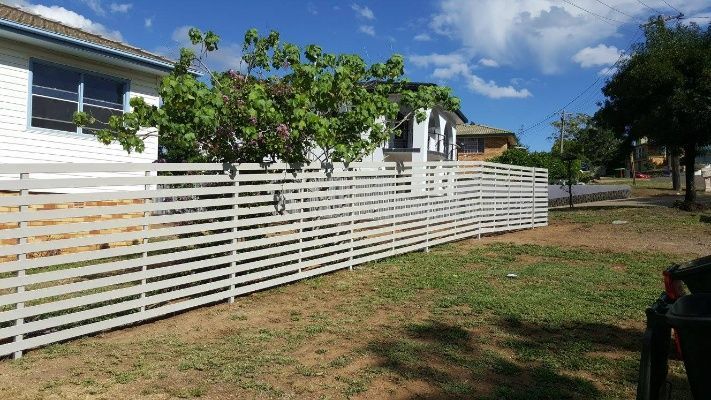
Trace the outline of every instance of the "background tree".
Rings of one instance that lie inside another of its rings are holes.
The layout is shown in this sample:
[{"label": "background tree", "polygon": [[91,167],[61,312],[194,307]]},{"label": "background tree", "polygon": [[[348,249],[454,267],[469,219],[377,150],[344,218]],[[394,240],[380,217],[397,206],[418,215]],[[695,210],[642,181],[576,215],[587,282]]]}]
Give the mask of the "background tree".
[{"label": "background tree", "polygon": [[[564,161],[560,157],[549,152],[530,152],[524,148],[510,148],[499,156],[493,158],[489,161],[500,163],[548,169],[549,182],[561,182],[568,179],[567,167]],[[574,175],[574,180],[577,181],[580,177],[580,169],[581,165],[579,160],[575,160],[572,164]]]},{"label": "background tree", "polygon": [[[621,151],[624,146],[623,141],[615,135],[613,131],[597,123],[593,117],[583,113],[578,113],[566,118],[564,128],[564,152],[574,156],[580,160],[584,167],[596,174],[604,174],[607,168],[625,164]],[[553,154],[560,156],[560,137],[556,135],[551,150]],[[555,121],[551,124],[558,132],[561,128],[561,121]]]},{"label": "background tree", "polygon": [[[243,63],[236,71],[216,72],[206,68],[204,58],[219,48],[219,37],[212,32],[203,33],[195,28],[189,30],[190,39],[197,49],[183,48],[178,62],[172,72],[160,82],[159,93],[163,101],[161,108],[147,104],[140,98],[131,99],[132,112],[110,117],[107,126],[96,134],[99,140],[107,144],[117,140],[127,151],[143,151],[145,138],[139,128],[152,127],[157,129],[164,155],[169,161],[242,162],[282,161],[286,162],[327,161],[355,161],[370,153],[396,132],[399,125],[412,117],[421,122],[425,118],[424,109],[439,106],[452,111],[459,108],[459,99],[452,97],[450,88],[435,86],[418,86],[416,90],[409,90],[404,76],[404,58],[396,54],[384,62],[367,65],[359,55],[326,53],[319,46],[309,45],[301,49],[294,44],[282,42],[277,31],[261,37],[255,29],[248,30],[244,36]],[[85,113],[76,113],[75,120],[80,126],[93,122],[93,117]],[[210,82],[204,82],[196,75],[195,70],[203,72]],[[398,118],[398,111],[407,111]]]},{"label": "background tree", "polygon": [[618,133],[637,139],[645,136],[658,145],[682,149],[686,184],[685,203],[693,203],[696,198],[694,179],[694,160],[700,147],[711,143],[711,25],[703,31],[698,25],[677,23],[670,28],[659,18],[644,26],[646,41],[635,46],[634,54],[627,60],[622,62],[617,73],[609,80],[603,89],[606,99],[603,106],[596,116]]}]

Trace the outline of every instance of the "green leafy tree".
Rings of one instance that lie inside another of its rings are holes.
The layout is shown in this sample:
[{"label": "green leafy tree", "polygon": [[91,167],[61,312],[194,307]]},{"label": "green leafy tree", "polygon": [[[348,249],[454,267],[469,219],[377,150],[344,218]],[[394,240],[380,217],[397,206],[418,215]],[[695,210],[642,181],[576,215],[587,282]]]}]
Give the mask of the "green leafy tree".
[{"label": "green leafy tree", "polygon": [[[446,87],[421,85],[413,89],[404,78],[404,58],[396,54],[384,62],[367,65],[359,55],[326,53],[320,46],[308,45],[302,49],[293,44],[281,41],[277,31],[261,37],[255,29],[248,30],[244,36],[243,63],[237,71],[215,72],[206,67],[205,58],[219,48],[219,37],[213,32],[202,32],[192,27],[188,35],[196,50],[184,47],[173,71],[160,82],[159,93],[163,102],[161,107],[149,105],[140,98],[131,99],[132,112],[110,118],[105,128],[98,131],[97,138],[107,144],[116,141],[127,151],[143,151],[145,136],[140,128],[153,127],[157,129],[162,148],[166,149],[165,157],[170,161],[213,162],[261,162],[265,160],[290,162],[358,160],[380,146],[408,119],[413,118],[420,122],[427,116],[423,110],[437,106],[450,110],[458,109],[459,102]],[[85,125],[95,120],[90,114],[76,113],[75,122]],[[210,83],[203,82],[194,70],[202,71]]]},{"label": "green leafy tree", "polygon": [[618,71],[603,88],[606,99],[597,117],[611,127],[622,137],[637,139],[646,136],[655,143],[673,149],[682,149],[686,183],[685,203],[693,203],[696,198],[694,179],[694,161],[700,148],[711,143],[711,25],[704,30],[695,24],[677,24],[668,27],[660,17],[644,26],[646,41],[637,45],[632,56],[621,64]]},{"label": "green leafy tree", "polygon": [[[616,136],[612,130],[601,125],[591,116],[583,113],[576,113],[565,119],[564,125],[559,121],[553,121],[552,126],[558,131],[564,127],[564,152],[575,156],[592,171],[602,171],[607,168],[624,164],[623,157],[625,146],[622,140]],[[554,136],[554,142],[551,150],[552,154],[560,155],[560,136]]]},{"label": "green leafy tree", "polygon": [[[567,165],[560,157],[550,152],[530,152],[526,149],[520,148],[509,148],[502,154],[488,161],[500,163],[548,169],[549,181],[554,182],[564,181],[568,179]],[[575,160],[572,165],[574,173],[574,181],[578,180],[580,176],[580,169],[581,165],[579,160]]]}]

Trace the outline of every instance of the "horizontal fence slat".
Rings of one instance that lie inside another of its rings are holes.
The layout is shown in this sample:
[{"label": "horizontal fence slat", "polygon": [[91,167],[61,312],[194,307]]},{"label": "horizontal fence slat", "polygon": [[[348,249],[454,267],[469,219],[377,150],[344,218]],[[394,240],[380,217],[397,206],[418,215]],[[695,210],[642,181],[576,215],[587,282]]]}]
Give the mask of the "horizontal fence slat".
[{"label": "horizontal fence slat", "polygon": [[0,240],[11,241],[22,236],[28,241],[0,245],[0,356],[224,300],[250,292],[388,257],[485,234],[547,225],[547,170],[484,162],[448,162],[297,164],[12,164],[1,170],[0,195]]}]

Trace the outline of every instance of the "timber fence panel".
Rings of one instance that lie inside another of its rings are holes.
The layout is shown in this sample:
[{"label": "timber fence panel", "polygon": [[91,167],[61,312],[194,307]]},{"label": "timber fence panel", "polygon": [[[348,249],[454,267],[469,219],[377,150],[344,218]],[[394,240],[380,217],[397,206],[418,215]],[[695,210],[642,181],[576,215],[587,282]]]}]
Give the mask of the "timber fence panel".
[{"label": "timber fence panel", "polygon": [[18,357],[27,349],[150,319],[202,305],[224,301],[233,302],[236,296],[388,257],[488,233],[543,226],[547,224],[547,170],[485,162],[448,162],[416,163],[280,164],[12,164],[0,166],[0,354]]}]

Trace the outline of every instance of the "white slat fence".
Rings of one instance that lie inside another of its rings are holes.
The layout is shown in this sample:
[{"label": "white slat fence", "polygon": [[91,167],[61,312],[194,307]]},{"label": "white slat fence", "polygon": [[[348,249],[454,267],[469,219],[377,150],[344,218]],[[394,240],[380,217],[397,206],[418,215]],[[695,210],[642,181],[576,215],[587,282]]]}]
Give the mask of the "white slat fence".
[{"label": "white slat fence", "polygon": [[235,296],[402,253],[427,249],[434,245],[490,233],[547,225],[547,170],[483,162],[434,162],[430,163],[362,163],[298,166],[282,164],[10,164],[0,165],[0,241],[0,305],[0,355],[20,356],[24,350],[220,301],[233,301]]}]

